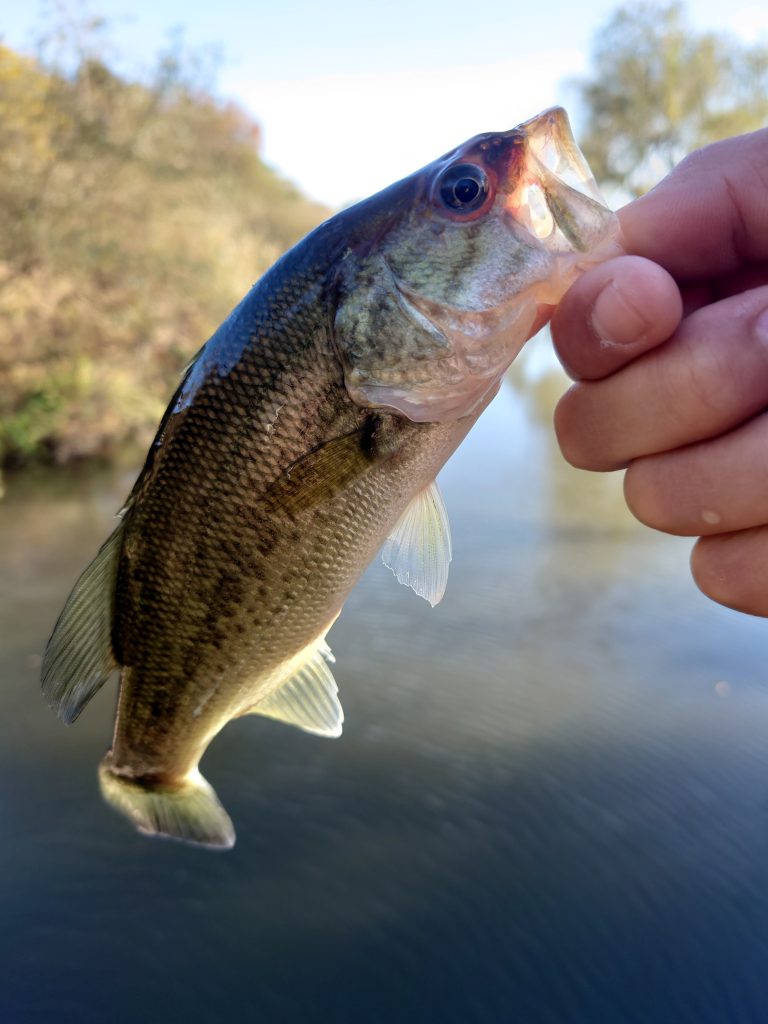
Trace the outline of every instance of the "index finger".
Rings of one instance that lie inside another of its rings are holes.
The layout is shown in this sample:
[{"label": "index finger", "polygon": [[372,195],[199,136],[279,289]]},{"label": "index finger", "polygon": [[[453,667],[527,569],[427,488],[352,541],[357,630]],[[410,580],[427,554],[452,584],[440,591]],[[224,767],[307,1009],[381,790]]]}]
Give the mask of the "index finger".
[{"label": "index finger", "polygon": [[747,264],[768,260],[768,129],[724,140],[689,155],[653,190],[622,209],[619,214],[626,251],[650,259],[663,267],[679,281],[696,281],[729,273]]}]

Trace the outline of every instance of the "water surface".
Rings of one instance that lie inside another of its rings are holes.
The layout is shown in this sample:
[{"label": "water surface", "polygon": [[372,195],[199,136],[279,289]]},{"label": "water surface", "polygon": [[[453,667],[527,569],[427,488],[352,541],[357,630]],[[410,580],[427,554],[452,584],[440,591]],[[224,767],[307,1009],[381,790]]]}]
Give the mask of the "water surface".
[{"label": "water surface", "polygon": [[764,666],[768,624],[717,607],[699,594],[687,573],[688,542],[645,531],[624,511],[619,478],[576,473],[561,462],[549,426],[551,379],[506,387],[441,477],[455,540],[447,597],[433,612],[378,564],[369,570],[330,635],[346,720],[343,738],[328,742],[252,716],[232,724],[216,739],[202,766],[238,827],[236,849],[223,855],[141,838],[100,800],[94,770],[109,741],[115,691],[100,693],[72,729],[60,726],[38,695],[40,652],[71,583],[106,535],[132,480],[132,472],[63,471],[15,478],[0,506],[0,1020],[5,1024],[176,1022],[442,1022],[738,1024],[768,1020],[768,677]]}]

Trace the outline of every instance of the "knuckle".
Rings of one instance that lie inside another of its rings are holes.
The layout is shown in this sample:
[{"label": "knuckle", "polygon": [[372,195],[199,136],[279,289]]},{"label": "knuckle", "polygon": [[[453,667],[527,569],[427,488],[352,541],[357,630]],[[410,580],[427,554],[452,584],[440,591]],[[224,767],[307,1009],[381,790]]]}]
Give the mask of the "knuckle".
[{"label": "knuckle", "polygon": [[718,568],[717,545],[713,545],[709,538],[700,538],[695,544],[691,552],[690,561],[690,571],[695,583],[704,594],[712,599],[723,603],[725,577],[722,571]]},{"label": "knuckle", "polygon": [[733,566],[734,538],[715,535],[710,537],[701,537],[693,547],[690,558],[690,569],[693,580],[701,592],[710,599],[722,605],[741,611],[748,612],[752,611],[749,589]]},{"label": "knuckle", "polygon": [[576,468],[585,469],[592,468],[588,442],[585,445],[583,418],[579,412],[581,385],[574,385],[560,399],[555,409],[554,416],[554,427],[556,436],[562,455],[568,463]]},{"label": "knuckle", "polygon": [[624,478],[624,499],[631,513],[638,521],[649,527],[663,531],[668,526],[668,516],[663,490],[658,489],[653,459],[649,457],[636,459],[629,465]]},{"label": "knuckle", "polygon": [[710,341],[699,345],[688,344],[681,370],[681,382],[687,397],[686,402],[681,402],[677,386],[673,386],[669,399],[669,408],[683,419],[687,419],[687,406],[692,406],[699,413],[704,412],[718,420],[728,405],[728,399],[733,387],[734,370],[732,361],[726,358],[726,352],[720,350],[718,346]]},{"label": "knuckle", "polygon": [[690,567],[692,576],[696,584],[705,595],[716,602],[735,610],[754,615],[768,616],[768,600],[760,581],[756,579],[756,565],[764,565],[768,556],[768,538],[764,527],[732,534],[722,534],[699,538],[691,552]]},{"label": "knuckle", "polygon": [[624,495],[627,506],[634,517],[644,525],[656,530],[678,536],[689,536],[698,534],[701,525],[693,521],[690,512],[691,488],[694,484],[689,460],[678,451],[636,458],[628,467],[624,480]]},{"label": "knuckle", "polygon": [[663,396],[665,406],[673,420],[686,425],[693,413],[699,421],[707,420],[713,434],[731,426],[762,408],[768,380],[768,341],[751,329],[748,315],[736,305],[728,310],[728,318],[709,316],[705,322],[694,315],[690,326],[682,338],[672,372],[660,362],[656,368],[656,385]]},{"label": "knuckle", "polygon": [[626,461],[617,459],[608,440],[608,435],[598,429],[590,384],[575,384],[561,398],[555,410],[554,419],[555,434],[563,457],[573,468],[601,472],[624,468]]}]

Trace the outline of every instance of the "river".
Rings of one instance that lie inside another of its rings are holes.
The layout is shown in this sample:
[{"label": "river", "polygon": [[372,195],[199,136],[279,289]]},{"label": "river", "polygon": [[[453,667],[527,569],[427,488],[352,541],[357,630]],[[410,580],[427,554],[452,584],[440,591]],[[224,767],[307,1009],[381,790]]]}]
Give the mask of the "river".
[{"label": "river", "polygon": [[687,571],[689,541],[658,535],[633,522],[622,502],[620,477],[581,474],[561,462],[549,422],[558,377],[518,371],[440,477],[453,528],[454,554],[447,594],[435,611],[397,583],[379,563],[369,568],[330,635],[346,720],[342,739],[326,741],[253,716],[232,723],[213,743],[203,768],[236,823],[239,843],[225,854],[142,838],[100,801],[95,772],[110,737],[115,687],[105,687],[71,729],[58,723],[39,695],[40,654],[68,589],[106,534],[136,471],[77,469],[14,476],[0,505],[0,1019],[3,1024],[118,1024],[182,1022],[517,1024],[738,1024],[768,1020],[768,623],[719,608],[698,593]]}]

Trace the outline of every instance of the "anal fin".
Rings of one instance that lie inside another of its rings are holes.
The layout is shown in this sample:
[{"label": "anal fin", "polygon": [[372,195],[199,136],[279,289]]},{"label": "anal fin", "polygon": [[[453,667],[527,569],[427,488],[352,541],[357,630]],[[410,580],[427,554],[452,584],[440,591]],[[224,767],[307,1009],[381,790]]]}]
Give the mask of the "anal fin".
[{"label": "anal fin", "polygon": [[327,662],[335,660],[325,641],[321,640],[309,649],[306,657],[299,666],[280,687],[266,698],[249,708],[247,713],[263,715],[315,734],[331,738],[340,736],[344,719],[343,710],[337,695],[338,688]]}]

